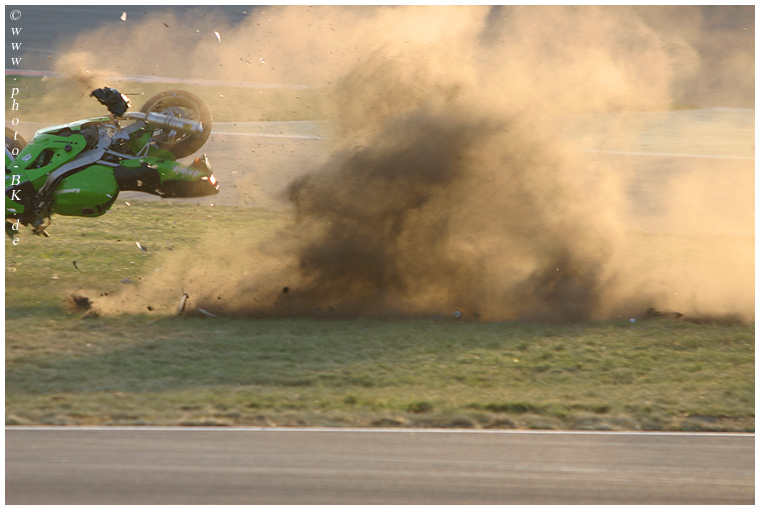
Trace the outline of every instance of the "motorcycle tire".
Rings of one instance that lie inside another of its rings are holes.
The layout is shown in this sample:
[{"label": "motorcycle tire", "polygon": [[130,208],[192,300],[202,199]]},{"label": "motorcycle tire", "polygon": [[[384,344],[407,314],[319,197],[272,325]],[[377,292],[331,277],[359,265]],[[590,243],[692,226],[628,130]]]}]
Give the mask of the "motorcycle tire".
[{"label": "motorcycle tire", "polygon": [[168,114],[201,122],[204,127],[204,132],[200,134],[188,134],[162,128],[157,128],[153,135],[160,148],[169,150],[178,158],[189,156],[200,149],[206,142],[210,136],[212,125],[212,117],[210,109],[203,99],[194,93],[182,90],[168,90],[155,95],[147,100],[140,111],[144,113],[150,112]]},{"label": "motorcycle tire", "polygon": [[15,131],[9,128],[5,128],[5,146],[7,150],[11,152],[15,149],[18,149],[18,152],[22,151],[27,145],[27,141],[20,135]]}]

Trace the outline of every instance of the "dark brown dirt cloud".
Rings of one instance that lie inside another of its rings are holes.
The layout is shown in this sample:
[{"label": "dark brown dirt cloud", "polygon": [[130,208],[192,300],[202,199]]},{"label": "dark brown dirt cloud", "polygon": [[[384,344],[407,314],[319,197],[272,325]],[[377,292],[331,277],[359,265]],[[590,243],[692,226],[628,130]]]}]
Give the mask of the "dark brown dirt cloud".
[{"label": "dark brown dirt cloud", "polygon": [[[622,218],[628,207],[622,171],[611,162],[584,157],[558,135],[569,115],[616,111],[628,137],[633,119],[624,112],[664,109],[688,96],[683,85],[699,74],[702,56],[694,41],[704,22],[702,12],[684,8],[674,31],[657,14],[673,21],[676,11],[625,7],[295,7],[262,8],[234,27],[219,27],[221,42],[191,32],[161,31],[157,18],[129,28],[117,61],[93,50],[71,54],[86,67],[105,70],[107,63],[119,62],[115,73],[136,74],[166,70],[223,79],[305,84],[325,89],[325,107],[335,133],[327,163],[290,184],[293,223],[265,243],[248,243],[216,233],[203,244],[163,262],[167,269],[147,282],[137,295],[123,295],[119,303],[101,305],[125,310],[129,301],[176,299],[186,290],[192,305],[218,314],[251,315],[407,316],[454,312],[491,320],[510,319],[566,321],[634,314],[660,299],[639,264],[627,258],[630,226]],[[187,19],[162,17],[168,27],[188,25]],[[614,129],[604,134],[611,140],[617,135]]]}]

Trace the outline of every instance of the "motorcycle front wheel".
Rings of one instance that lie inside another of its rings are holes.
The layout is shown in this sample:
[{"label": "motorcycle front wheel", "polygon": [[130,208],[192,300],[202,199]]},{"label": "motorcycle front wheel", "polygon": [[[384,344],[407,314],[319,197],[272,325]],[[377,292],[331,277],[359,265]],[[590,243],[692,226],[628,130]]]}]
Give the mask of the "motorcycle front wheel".
[{"label": "motorcycle front wheel", "polygon": [[154,132],[154,138],[161,148],[169,150],[178,158],[189,156],[201,148],[209,138],[212,126],[212,117],[210,109],[203,99],[192,92],[181,90],[168,90],[155,95],[146,101],[140,111],[144,113],[159,113],[202,122],[204,129],[203,133],[195,134],[184,133],[167,128],[157,128]]}]

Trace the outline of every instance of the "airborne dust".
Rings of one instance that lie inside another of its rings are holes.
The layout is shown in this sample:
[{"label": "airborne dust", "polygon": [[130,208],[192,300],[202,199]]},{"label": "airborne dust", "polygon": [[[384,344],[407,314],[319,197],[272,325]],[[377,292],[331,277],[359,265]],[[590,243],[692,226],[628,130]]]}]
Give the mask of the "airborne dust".
[{"label": "airborne dust", "polygon": [[[93,301],[102,313],[174,307],[186,292],[188,311],[247,316],[416,316],[454,313],[490,320],[566,321],[637,316],[649,307],[697,316],[735,315],[754,320],[753,174],[741,171],[741,161],[721,160],[720,177],[710,170],[716,163],[697,159],[681,180],[650,176],[661,200],[656,225],[633,222],[635,187],[642,185],[640,159],[584,152],[591,136],[594,147],[630,148],[647,123],[641,112],[660,112],[692,100],[731,106],[753,88],[753,47],[739,27],[749,25],[749,39],[754,37],[754,14],[741,25],[728,14],[720,25],[699,7],[432,7],[366,7],[290,6],[255,9],[230,26],[169,11],[134,23],[110,26],[110,35],[124,41],[117,51],[91,44],[104,36],[100,31],[75,40],[61,68],[108,74],[206,77],[217,80],[300,84],[325,90],[323,109],[332,129],[325,156],[317,162],[296,153],[311,170],[293,177],[286,190],[293,219],[264,242],[242,232],[226,233],[220,224],[198,245],[186,251],[161,253],[158,271],[119,296]],[[605,119],[605,129],[566,137],[568,129],[596,116]],[[707,46],[699,33],[710,28],[711,44]]]}]

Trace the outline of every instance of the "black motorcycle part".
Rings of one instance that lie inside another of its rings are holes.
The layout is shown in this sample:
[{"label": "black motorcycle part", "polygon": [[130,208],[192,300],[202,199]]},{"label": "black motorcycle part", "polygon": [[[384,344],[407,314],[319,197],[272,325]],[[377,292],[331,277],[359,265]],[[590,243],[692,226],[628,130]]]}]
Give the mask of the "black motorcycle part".
[{"label": "black motorcycle part", "polygon": [[[5,127],[5,145],[6,149],[11,153],[14,158],[16,155],[26,147],[27,141],[16,131]],[[15,148],[15,154],[13,153]],[[7,170],[6,173],[10,173]]]},{"label": "black motorcycle part", "polygon": [[[120,191],[138,191],[152,194],[167,198],[199,197],[218,194],[219,186],[217,182],[212,183],[208,178],[204,178],[192,181],[167,181],[162,183],[158,171],[149,166],[143,165],[137,168],[128,168],[121,166],[114,167],[114,174]],[[207,168],[204,158],[193,163]]]},{"label": "black motorcycle part", "polygon": [[121,117],[131,105],[129,99],[117,90],[112,88],[103,88],[94,90],[90,95],[93,96],[102,104],[106,106],[111,113],[118,117]]},{"label": "black motorcycle part", "polygon": [[114,168],[114,175],[120,191],[139,191],[159,195],[163,195],[158,188],[161,186],[161,179],[157,170],[146,165],[135,168],[128,168],[120,165]]},{"label": "black motorcycle part", "polygon": [[218,184],[212,184],[210,180],[204,178],[199,180],[189,181],[168,181],[161,185],[162,196],[167,198],[196,197],[208,196],[218,194],[219,190]]},{"label": "black motorcycle part", "polygon": [[21,217],[31,212],[36,192],[31,182],[27,180],[25,182],[6,188],[5,193],[8,198],[23,207],[24,214],[13,216]]}]

